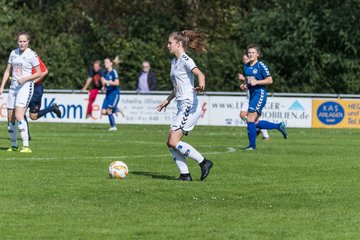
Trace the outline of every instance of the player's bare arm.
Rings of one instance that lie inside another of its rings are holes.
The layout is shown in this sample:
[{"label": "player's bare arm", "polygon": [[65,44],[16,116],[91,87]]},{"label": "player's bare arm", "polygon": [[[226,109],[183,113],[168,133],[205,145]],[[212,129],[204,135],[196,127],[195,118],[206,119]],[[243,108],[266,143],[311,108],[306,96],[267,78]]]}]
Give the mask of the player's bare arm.
[{"label": "player's bare arm", "polygon": [[8,64],[7,65],[5,72],[4,72],[0,88],[0,95],[2,95],[5,85],[8,79],[9,79],[11,66],[12,65]]},{"label": "player's bare arm", "polygon": [[175,89],[174,89],[169,96],[156,107],[157,111],[160,112],[164,109],[164,113],[166,111],[166,107],[170,104],[171,100],[175,97]]},{"label": "player's bare arm", "polygon": [[238,79],[241,81],[245,81],[246,79],[243,74],[239,73],[238,75]]},{"label": "player's bare arm", "polygon": [[115,79],[114,81],[106,81],[106,85],[109,86],[119,86],[120,84],[120,83],[119,79]]},{"label": "player's bare arm", "polygon": [[24,77],[22,77],[18,80],[19,84],[23,84],[27,82],[28,81],[34,80],[40,77],[41,76],[41,72],[40,65],[36,67],[35,68],[36,72],[32,75]]},{"label": "player's bare arm", "polygon": [[248,87],[247,89],[247,84],[241,84],[240,86],[240,90],[245,92],[246,90],[247,92]]},{"label": "player's bare arm", "polygon": [[103,77],[101,77],[102,89],[100,90],[104,91],[106,87],[106,79]]},{"label": "player's bare arm", "polygon": [[88,88],[92,81],[92,78],[90,77],[88,77],[83,88],[82,87],[81,91],[86,91],[87,87]]},{"label": "player's bare arm", "polygon": [[41,72],[41,76],[40,77],[35,79],[34,82],[35,83],[36,83],[43,80],[48,73],[48,72],[47,68],[45,71]]},{"label": "player's bare arm", "polygon": [[203,92],[205,89],[205,76],[201,71],[199,68],[194,68],[192,71],[194,75],[198,78],[198,85],[199,86],[195,87],[196,92],[199,93]]},{"label": "player's bare arm", "polygon": [[271,85],[273,82],[273,80],[271,76],[267,77],[264,80],[258,81],[253,77],[250,77],[250,82],[251,86],[262,85]]}]

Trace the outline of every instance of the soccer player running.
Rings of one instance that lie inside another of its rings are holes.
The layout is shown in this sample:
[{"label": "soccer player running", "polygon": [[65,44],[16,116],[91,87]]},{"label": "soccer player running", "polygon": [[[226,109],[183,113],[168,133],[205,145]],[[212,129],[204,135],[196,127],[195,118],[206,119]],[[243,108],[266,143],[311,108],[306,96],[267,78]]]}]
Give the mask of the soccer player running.
[{"label": "soccer player running", "polygon": [[[102,112],[101,110],[102,115],[108,115],[110,126],[109,131],[117,131],[117,129],[115,125],[115,119],[113,113],[117,113],[117,106],[119,102],[120,96],[120,89],[119,85],[120,85],[119,79],[117,71],[113,68],[113,62],[108,58],[104,59],[104,63],[106,70],[104,74],[101,79],[103,86],[103,88],[106,88],[106,95],[104,101],[102,105]],[[117,64],[117,63],[114,59],[114,63]]]},{"label": "soccer player running", "polygon": [[[41,76],[40,64],[36,53],[28,47],[30,39],[28,34],[25,32],[20,32],[17,36],[17,40],[18,48],[13,50],[10,54],[5,72],[4,72],[0,88],[0,95],[2,94],[6,83],[9,78],[11,70],[11,83],[8,95],[7,103],[8,125],[8,130],[11,141],[11,147],[7,151],[18,151],[17,133],[15,123],[16,119],[18,123],[18,128],[24,145],[20,151],[22,153],[30,153],[32,152],[29,146],[28,126],[26,121],[24,121],[25,112],[32,97],[34,89],[34,80]],[[35,73],[32,75],[32,68],[35,68]]]},{"label": "soccer player running", "polygon": [[[168,138],[166,143],[171,153],[180,173],[178,180],[187,181],[192,181],[185,157],[189,157],[197,161],[201,169],[201,180],[204,180],[208,175],[213,163],[202,156],[196,149],[186,142],[181,141],[182,137],[194,128],[201,114],[202,109],[198,104],[197,94],[205,90],[205,76],[190,57],[185,52],[186,48],[190,48],[200,52],[207,52],[207,34],[189,30],[179,32],[174,32],[169,35],[167,46],[171,54],[176,55],[171,64],[171,68],[170,77],[174,88],[171,94],[156,107],[159,112],[166,109],[173,98],[176,98],[176,102],[178,111],[170,127]],[[194,88],[194,76],[198,77],[198,87]]]},{"label": "soccer player running", "polygon": [[[246,80],[243,74],[239,73],[238,76],[239,80],[245,82],[240,85],[240,89],[246,92],[246,96],[245,100],[242,104],[241,110],[240,113],[240,118],[243,119],[244,122],[247,122],[248,109],[249,105],[250,94],[249,91],[246,86],[245,81]],[[267,130],[265,129],[261,129],[257,131],[257,136],[261,132],[263,136],[263,140],[270,140],[270,138]],[[250,60],[246,54],[244,54],[242,59],[243,63],[243,65],[248,64]]]},{"label": "soccer player running", "polygon": [[[40,77],[35,79],[34,82],[35,84],[34,89],[34,93],[29,104],[30,113],[29,115],[32,120],[36,120],[44,116],[48,113],[50,112],[54,112],[59,119],[61,116],[61,112],[58,107],[56,103],[53,104],[49,107],[42,110],[40,110],[44,87],[43,86],[43,80],[48,73],[48,70],[46,66],[39,56],[38,57],[38,61],[39,59],[41,73]],[[28,125],[28,130],[29,140],[31,140],[30,130],[26,115],[24,118]],[[36,72],[35,68],[32,69],[32,75]]]},{"label": "soccer player running", "polygon": [[262,110],[266,103],[267,98],[267,94],[266,85],[272,84],[273,82],[270,72],[267,66],[262,62],[257,60],[261,54],[260,49],[257,45],[253,44],[247,47],[247,55],[250,61],[244,67],[244,73],[247,83],[247,88],[249,89],[250,97],[247,119],[247,124],[248,136],[250,144],[243,150],[256,150],[256,134],[257,128],[262,129],[276,129],[280,131],[285,139],[287,138],[287,133],[284,121],[278,124],[277,124],[262,120],[258,121],[259,117],[261,116]]},{"label": "soccer player running", "polygon": [[84,86],[81,90],[84,91],[91,85],[92,89],[89,92],[89,97],[87,110],[86,117],[87,118],[91,117],[92,112],[93,108],[93,104],[95,101],[99,91],[100,90],[102,89],[101,77],[104,75],[104,69],[101,68],[101,62],[97,59],[93,64],[93,68],[89,70],[88,77]]}]

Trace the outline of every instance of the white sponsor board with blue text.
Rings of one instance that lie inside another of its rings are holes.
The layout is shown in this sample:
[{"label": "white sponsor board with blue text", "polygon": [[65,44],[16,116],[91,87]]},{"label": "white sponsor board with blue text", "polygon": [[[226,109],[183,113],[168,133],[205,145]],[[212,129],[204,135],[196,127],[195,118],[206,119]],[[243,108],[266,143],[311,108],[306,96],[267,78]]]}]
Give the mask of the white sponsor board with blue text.
[{"label": "white sponsor board with blue text", "polygon": [[[263,109],[261,119],[277,123],[284,121],[288,127],[292,127],[311,128],[312,114],[312,98],[298,98],[268,97],[265,108]],[[228,97],[224,96],[211,96],[209,104],[209,125],[219,125],[240,126],[244,126],[247,124],[240,118],[239,114],[242,106],[246,98],[244,97],[236,97],[232,96]]]},{"label": "white sponsor board with blue text", "polygon": [[[123,114],[119,113],[115,114],[116,124],[165,124],[169,126],[177,110],[174,100],[168,107],[165,112],[160,113],[156,111],[156,106],[167,97],[163,95],[137,95],[122,95],[118,106]],[[57,102],[62,113],[62,118],[57,118],[52,112],[37,121],[44,122],[93,123],[108,123],[108,116],[101,116],[101,106],[104,98],[104,94],[99,94],[93,106],[93,112],[90,118],[86,118],[87,100],[89,95],[85,94],[44,94],[42,101],[42,108],[47,107]],[[290,127],[311,127],[312,102],[311,98],[289,98],[271,97],[267,99],[267,103],[263,113],[262,119],[274,122],[279,122],[284,121]],[[202,117],[197,124],[201,125],[232,126],[245,126],[245,123],[240,119],[239,114],[245,97],[235,96],[199,96],[199,106],[203,111]],[[3,94],[0,98],[0,121],[6,121],[6,102],[7,94]]]}]

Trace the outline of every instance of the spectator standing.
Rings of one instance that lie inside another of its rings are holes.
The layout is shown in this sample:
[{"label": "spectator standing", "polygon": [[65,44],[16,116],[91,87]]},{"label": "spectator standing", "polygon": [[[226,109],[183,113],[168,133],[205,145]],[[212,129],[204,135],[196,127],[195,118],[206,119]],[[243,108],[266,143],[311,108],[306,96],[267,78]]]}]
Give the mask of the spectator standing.
[{"label": "spectator standing", "polygon": [[157,84],[157,80],[156,76],[154,72],[150,71],[151,67],[149,62],[145,61],[142,64],[142,71],[138,74],[137,79],[136,87],[136,91],[139,93],[145,94],[150,92],[156,90]]},{"label": "spectator standing", "polygon": [[91,84],[91,88],[89,91],[89,97],[86,118],[90,118],[93,108],[93,104],[95,101],[99,91],[100,90],[102,89],[101,77],[103,76],[105,72],[103,68],[101,67],[101,63],[98,59],[93,63],[93,67],[89,70],[88,77],[84,86],[81,91],[86,91],[86,90]]}]

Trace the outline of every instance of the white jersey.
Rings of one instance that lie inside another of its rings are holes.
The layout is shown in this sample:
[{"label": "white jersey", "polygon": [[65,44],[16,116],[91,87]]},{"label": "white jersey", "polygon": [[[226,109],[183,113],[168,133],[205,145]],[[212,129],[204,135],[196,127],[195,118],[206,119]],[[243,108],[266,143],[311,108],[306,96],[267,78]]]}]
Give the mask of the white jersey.
[{"label": "white jersey", "polygon": [[171,63],[171,68],[170,77],[175,90],[176,96],[176,100],[195,105],[197,104],[197,97],[196,92],[194,89],[194,76],[192,70],[197,67],[193,60],[186,53],[182,53],[179,59],[174,58]]},{"label": "white jersey", "polygon": [[12,73],[11,74],[12,78],[12,82],[11,83],[12,87],[16,87],[18,84],[18,80],[22,77],[26,77],[32,75],[32,68],[35,67],[39,66],[39,60],[36,53],[32,50],[28,48],[23,52],[21,53],[19,48],[13,50],[10,54],[9,58],[8,63],[11,64]]}]

